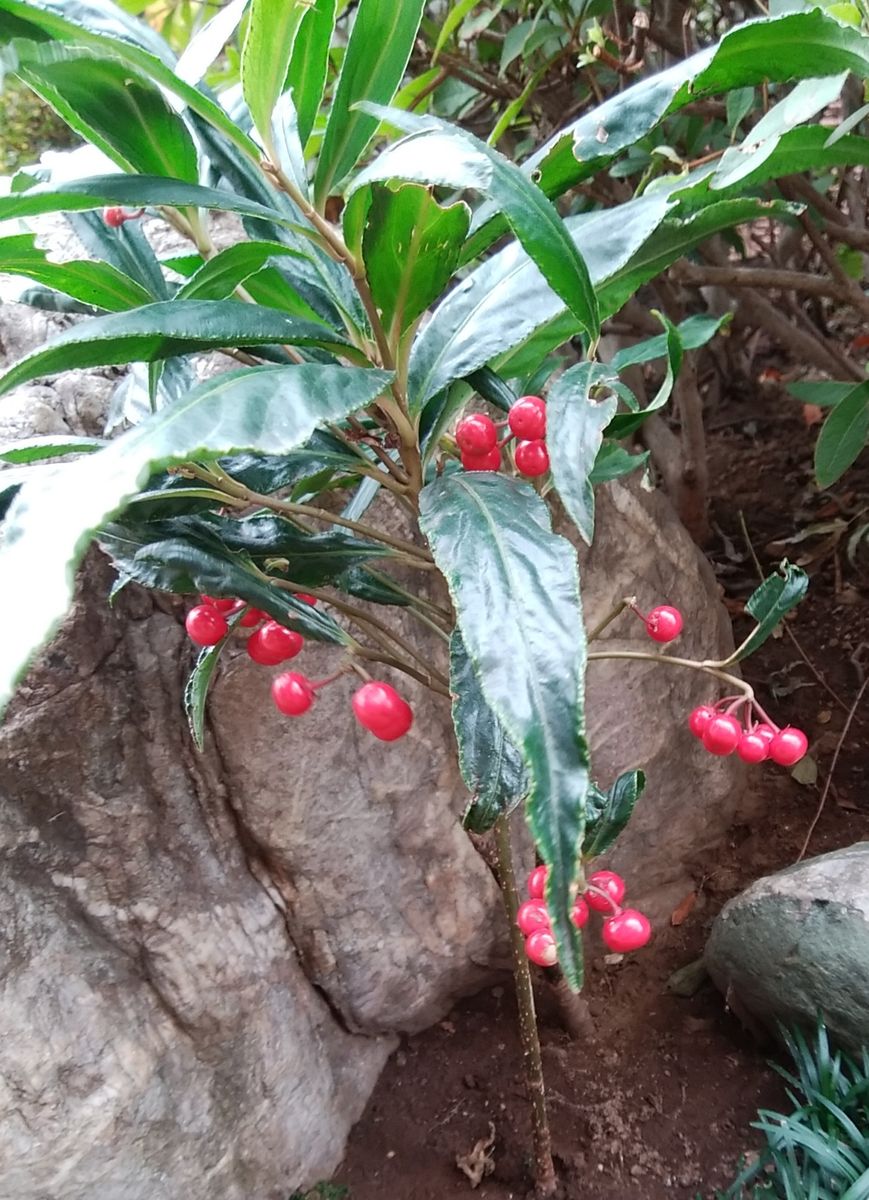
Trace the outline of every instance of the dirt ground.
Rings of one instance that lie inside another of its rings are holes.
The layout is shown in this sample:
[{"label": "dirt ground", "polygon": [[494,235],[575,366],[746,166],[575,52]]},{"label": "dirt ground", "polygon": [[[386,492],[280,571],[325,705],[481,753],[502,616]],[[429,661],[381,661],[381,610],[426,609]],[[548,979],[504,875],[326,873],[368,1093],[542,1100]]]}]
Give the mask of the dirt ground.
[{"label": "dirt ground", "polygon": [[[651,949],[613,966],[593,961],[587,993],[597,1029],[592,1043],[571,1041],[559,1021],[557,1005],[541,981],[538,1000],[554,1141],[564,1200],[707,1200],[732,1178],[740,1156],[760,1143],[750,1124],[758,1107],[786,1104],[782,1086],[767,1062],[775,1049],[755,1044],[708,982],[691,997],[678,996],[666,986],[673,972],[699,958],[713,916],[727,899],[756,877],[795,861],[812,822],[843,726],[869,663],[869,541],[848,556],[850,535],[869,517],[869,461],[866,456],[831,492],[819,494],[812,483],[812,451],[818,428],[808,425],[802,408],[775,384],[729,398],[709,419],[715,537],[708,548],[740,637],[749,627],[739,613],[757,580],[740,525],[741,511],[757,555],[767,570],[786,555],[811,573],[810,595],[789,625],[800,647],[785,636],[771,642],[746,664],[746,675],[782,719],[807,730],[818,767],[818,782],[799,783],[778,768],[762,768],[767,805],[759,822],[731,829],[727,841],[696,868],[697,905],[680,926],[658,929]],[[384,1072],[334,1181],[349,1188],[349,1200],[437,1200],[473,1196],[483,1200],[518,1200],[528,1194],[529,1115],[521,1079],[515,1010],[509,986],[492,989],[458,1007],[439,1027],[405,1040]],[[820,853],[869,837],[869,701],[856,712],[808,853]],[[494,1171],[475,1191],[455,1164],[492,1131]],[[824,687],[800,654],[823,676]]]}]

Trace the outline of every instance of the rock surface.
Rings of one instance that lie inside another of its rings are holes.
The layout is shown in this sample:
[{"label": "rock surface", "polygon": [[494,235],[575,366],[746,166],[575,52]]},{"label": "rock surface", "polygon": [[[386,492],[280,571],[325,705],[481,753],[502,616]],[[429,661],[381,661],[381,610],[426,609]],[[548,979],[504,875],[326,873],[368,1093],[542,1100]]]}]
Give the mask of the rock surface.
[{"label": "rock surface", "polygon": [[758,881],[727,904],[715,922],[705,956],[708,971],[737,1014],[745,1014],[774,1029],[777,1021],[812,1026],[821,1012],[834,1039],[856,1049],[869,1045],[869,842],[864,842],[818,857]]}]

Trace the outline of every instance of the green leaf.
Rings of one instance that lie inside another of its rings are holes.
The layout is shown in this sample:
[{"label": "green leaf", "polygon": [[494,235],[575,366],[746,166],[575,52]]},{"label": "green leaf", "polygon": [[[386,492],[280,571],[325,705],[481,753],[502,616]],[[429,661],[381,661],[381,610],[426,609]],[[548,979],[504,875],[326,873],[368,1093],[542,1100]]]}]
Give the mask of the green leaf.
[{"label": "green leaf", "polygon": [[176,75],[190,85],[198,84],[233,35],[240,22],[249,0],[229,0],[190,40],[179,57],[176,67]]},{"label": "green leaf", "polygon": [[785,389],[791,396],[804,403],[814,404],[821,407],[832,407],[838,404],[855,389],[853,381],[844,382],[824,381],[799,381],[785,384]]},{"label": "green leaf", "polygon": [[201,648],[195,665],[188,678],[184,693],[184,707],[192,737],[197,750],[201,753],[204,749],[204,737],[205,709],[208,691],[222,650],[229,639],[229,635],[214,646]]},{"label": "green leaf", "polygon": [[641,411],[615,414],[605,431],[610,437],[623,438],[636,431],[652,413],[663,407],[669,399],[681,366],[683,355],[683,346],[678,329],[662,313],[653,313],[664,324],[666,331],[666,368],[664,378],[653,400]]},{"label": "green leaf", "polygon": [[415,185],[403,185],[394,191],[383,185],[374,185],[363,234],[363,256],[373,297],[392,345],[396,345],[400,336],[443,291],[454,273],[470,221],[470,211],[464,202],[442,207],[427,188]]},{"label": "green leaf", "polygon": [[0,395],[23,383],[42,376],[76,368],[154,361],[208,349],[262,345],[272,343],[331,347],[339,351],[347,345],[337,333],[268,308],[232,301],[185,300],[150,304],[128,313],[114,314],[79,324],[61,333],[45,346],[19,361],[0,378]]},{"label": "green leaf", "polygon": [[454,473],[422,489],[420,525],[449,586],[460,631],[484,697],[524,759],[532,780],[527,812],[535,841],[549,869],[547,896],[562,968],[571,987],[580,988],[582,980],[581,943],[570,920],[571,889],[577,878],[588,780],[588,751],[584,733],[585,642],[575,553],[567,541],[551,532],[548,508],[528,485],[512,479],[478,473]]},{"label": "green leaf", "polygon": [[152,297],[143,287],[108,263],[78,260],[59,263],[50,261],[46,251],[36,245],[36,234],[20,234],[0,239],[0,272],[24,276],[91,306],[109,311],[120,311],[151,302]]},{"label": "green leaf", "polygon": [[156,472],[192,457],[202,461],[251,450],[277,456],[305,444],[319,424],[342,420],[349,412],[368,406],[390,383],[391,375],[381,371],[313,364],[285,367],[264,367],[226,373],[196,387],[185,399],[152,416],[96,454],[61,467],[27,469],[50,472],[47,482],[24,485],[9,508],[0,549],[0,572],[17,583],[0,596],[0,627],[6,631],[0,647],[0,703],[5,703],[32,656],[58,626],[71,599],[74,571],[95,531],[120,510]]},{"label": "green leaf", "polygon": [[815,474],[819,488],[826,488],[836,482],[856,460],[864,448],[869,437],[869,381],[856,385],[835,406],[822,426],[815,448]]},{"label": "green leaf", "polygon": [[638,454],[631,454],[615,441],[605,441],[601,447],[589,478],[592,485],[596,486],[630,474],[634,471],[643,467],[648,462],[650,455],[649,450]]},{"label": "green leaf", "polygon": [[237,243],[227,247],[202,265],[182,286],[176,295],[176,300],[222,300],[232,295],[236,288],[262,269],[273,258],[288,257],[301,258],[299,252],[280,243],[251,241]]},{"label": "green leaf", "polygon": [[644,789],[646,780],[643,772],[638,769],[621,774],[605,793],[594,787],[590,792],[586,827],[583,843],[583,858],[592,859],[605,853],[614,843],[627,824],[638,800]]},{"label": "green leaf", "polygon": [[441,51],[472,9],[478,4],[480,0],[460,0],[455,4],[450,6],[442,25],[432,53],[431,62],[435,64]]},{"label": "green leaf", "polygon": [[475,833],[483,833],[490,829],[500,816],[510,814],[529,792],[529,779],[522,755],[506,734],[504,727],[485,699],[475,669],[462,640],[461,633],[457,630],[452,634],[450,650],[450,691],[453,698],[452,713],[458,748],[460,772],[472,798],[463,817],[463,826]]},{"label": "green leaf", "polygon": [[786,614],[804,598],[808,587],[808,577],[803,570],[783,559],[778,573],[767,577],[746,602],[745,612],[757,621],[757,627],[730,658],[728,662],[740,661],[756,651],[771,635]]},{"label": "green leaf", "polygon": [[498,374],[487,367],[483,367],[478,370],[472,372],[467,376],[466,381],[482,398],[498,408],[507,414],[518,398],[515,392]]},{"label": "green leaf", "polygon": [[336,0],[316,0],[303,19],[295,40],[285,86],[291,89],[297,113],[299,138],[304,148],[313,129],[323,96],[327,76],[330,47],[336,19]]},{"label": "green leaf", "polygon": [[[732,318],[732,314],[727,313],[722,316],[699,314],[687,318],[676,327],[684,351],[700,348],[708,343]],[[643,364],[666,355],[668,350],[668,335],[664,333],[625,348],[614,355],[609,365],[614,371],[619,372],[632,365]]]},{"label": "green leaf", "polygon": [[406,68],[425,6],[425,0],[404,0],[399,4],[386,4],[381,0],[360,0],[331,107],[315,176],[315,195],[318,208],[322,211],[326,200],[344,180],[364,153],[378,126],[378,119],[356,106],[364,100],[388,105],[399,86]]},{"label": "green leaf", "polygon": [[19,463],[29,463],[71,454],[89,454],[103,448],[107,443],[102,439],[74,436],[65,437],[61,435],[41,435],[19,440],[0,443],[0,462]]},{"label": "green leaf", "polygon": [[267,148],[271,143],[271,118],[275,106],[284,89],[295,39],[302,21],[311,5],[311,0],[251,0],[249,19],[241,56],[241,80],[243,95],[255,127],[263,138]]},{"label": "green leaf", "polygon": [[593,539],[595,503],[593,486],[590,479],[603,439],[603,432],[614,416],[618,402],[615,394],[605,398],[594,398],[592,393],[613,381],[612,371],[599,363],[585,362],[572,367],[559,377],[548,396],[547,411],[548,443],[553,481],[566,510],[589,546]]},{"label": "green leaf", "polygon": [[298,126],[298,116],[295,106],[292,93],[288,90],[278,101],[273,111],[271,130],[273,149],[277,157],[277,163],[301,194],[307,199],[309,193],[308,178],[303,149]]}]

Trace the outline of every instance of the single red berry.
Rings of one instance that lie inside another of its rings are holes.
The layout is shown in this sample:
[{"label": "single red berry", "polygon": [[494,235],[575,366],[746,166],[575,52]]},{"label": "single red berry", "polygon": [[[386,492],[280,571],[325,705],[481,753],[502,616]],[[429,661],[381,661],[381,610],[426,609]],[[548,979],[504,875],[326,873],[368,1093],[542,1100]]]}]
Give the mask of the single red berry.
[{"label": "single red berry", "polygon": [[267,619],[267,614],[255,608],[249,608],[238,622],[240,626],[246,628],[254,628]]},{"label": "single red berry", "polygon": [[228,633],[228,625],[223,615],[210,605],[199,605],[190,609],[185,620],[185,628],[191,640],[199,646],[213,646],[220,642]]},{"label": "single red berry", "polygon": [[717,715],[716,710],[712,706],[705,705],[695,708],[690,714],[688,723],[690,730],[695,737],[701,738],[710,721]]},{"label": "single red berry", "polygon": [[534,899],[543,899],[545,892],[545,887],[548,873],[548,869],[544,864],[535,868],[528,877],[527,886],[529,898]]},{"label": "single red berry", "polygon": [[675,639],[680,633],[683,627],[683,621],[682,616],[678,609],[667,605],[661,605],[651,610],[646,618],[646,629],[649,636],[658,643],[666,643]]},{"label": "single red berry", "polygon": [[211,606],[221,613],[229,613],[236,610],[240,602],[234,598],[220,598],[202,595],[200,597],[202,604]]},{"label": "single red berry", "polygon": [[764,761],[769,756],[768,741],[754,732],[743,733],[737,745],[737,755],[743,761],[750,764],[756,764]]},{"label": "single red berry", "polygon": [[554,937],[548,930],[538,929],[530,934],[525,940],[525,948],[528,958],[537,965],[544,967],[554,966],[557,962],[557,950]]},{"label": "single red berry", "polygon": [[735,717],[725,714],[721,714],[714,717],[707,725],[702,738],[705,749],[716,756],[726,756],[731,754],[735,751],[743,733],[741,725]]},{"label": "single red berry", "polygon": [[545,903],[541,900],[527,900],[518,908],[516,922],[520,930],[527,936],[539,929],[550,930],[550,919]]},{"label": "single red berry", "polygon": [[591,874],[588,879],[588,884],[605,893],[613,903],[608,902],[606,898],[591,891],[585,893],[585,899],[590,907],[601,913],[612,913],[613,907],[619,905],[625,894],[626,888],[624,880],[616,873],[606,870],[600,870]]},{"label": "single red berry", "polygon": [[526,477],[538,477],[543,475],[549,470],[550,464],[549,455],[545,443],[540,440],[531,440],[529,441],[520,441],[516,446],[514,457],[517,470]]},{"label": "single red berry", "polygon": [[311,606],[316,606],[317,602],[317,598],[312,595],[304,593],[294,593],[294,598]]},{"label": "single red berry", "polygon": [[309,679],[304,675],[294,672],[287,672],[276,677],[273,681],[271,687],[272,697],[277,708],[284,714],[290,716],[300,716],[310,709],[316,697],[315,691]]},{"label": "single red berry", "polygon": [[607,947],[615,953],[627,953],[641,948],[647,944],[651,936],[651,924],[645,915],[634,909],[625,909],[620,913],[605,920],[602,929],[602,937]]},{"label": "single red berry", "polygon": [[120,228],[125,222],[127,218],[122,207],[113,206],[111,207],[106,207],[103,212],[103,218],[106,224],[112,228]]},{"label": "single red berry", "polygon": [[304,639],[300,634],[281,625],[277,622],[269,620],[251,635],[247,642],[247,652],[251,659],[261,665],[274,666],[294,658],[304,647]]},{"label": "single red berry", "polygon": [[789,767],[794,765],[804,757],[808,748],[808,739],[802,731],[794,727],[785,727],[778,732],[769,743],[769,757],[779,765]]},{"label": "single red berry", "polygon": [[577,928],[582,929],[586,924],[590,916],[589,906],[586,900],[581,896],[576,898],[571,913],[571,919]]},{"label": "single red berry", "polygon": [[778,731],[772,725],[765,723],[759,723],[750,730],[751,733],[764,739],[768,746]]},{"label": "single red berry", "polygon": [[485,454],[495,448],[497,441],[497,429],[491,418],[481,413],[473,413],[461,419],[456,426],[456,441],[462,453],[479,456]]},{"label": "single red berry", "polygon": [[357,720],[380,740],[392,742],[407,734],[413,722],[413,715],[411,707],[389,684],[378,681],[372,681],[363,685],[352,697],[352,707]]},{"label": "single red berry", "polygon": [[545,402],[542,398],[535,396],[526,396],[521,398],[511,407],[508,417],[508,423],[511,431],[518,439],[536,441],[544,438],[546,431],[546,407]]},{"label": "single red berry", "polygon": [[497,472],[501,466],[501,453],[497,446],[491,450],[479,455],[465,452],[461,456],[462,467],[467,471],[484,471]]}]

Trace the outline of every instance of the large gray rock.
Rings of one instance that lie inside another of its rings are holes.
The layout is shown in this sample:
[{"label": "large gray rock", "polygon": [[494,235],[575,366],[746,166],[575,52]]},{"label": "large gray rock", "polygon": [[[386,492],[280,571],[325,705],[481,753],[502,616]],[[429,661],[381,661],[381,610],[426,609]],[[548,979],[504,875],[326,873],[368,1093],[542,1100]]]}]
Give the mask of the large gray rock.
[{"label": "large gray rock", "polygon": [[711,976],[736,1012],[775,1028],[776,1021],[811,1025],[821,1012],[831,1033],[842,1043],[858,1048],[869,1045],[869,841],[804,862],[758,881],[727,904],[715,922],[704,959]]}]

